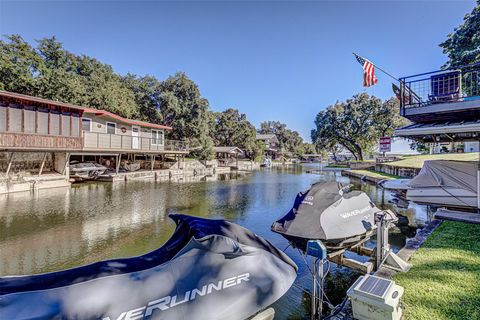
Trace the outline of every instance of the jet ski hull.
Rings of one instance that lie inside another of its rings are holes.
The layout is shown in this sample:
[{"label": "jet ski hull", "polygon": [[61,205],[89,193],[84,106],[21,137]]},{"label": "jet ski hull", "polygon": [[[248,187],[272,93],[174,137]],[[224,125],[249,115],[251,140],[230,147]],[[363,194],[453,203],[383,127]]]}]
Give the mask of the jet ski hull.
[{"label": "jet ski hull", "polygon": [[296,266],[289,258],[266,241],[245,229],[222,220],[211,220],[176,215],[172,216],[178,224],[176,232],[164,246],[144,256],[100,262],[89,266],[40,275],[0,278],[0,319],[101,319],[105,320],[150,319],[176,320],[181,319],[213,319],[245,319],[272,304],[290,288],[296,276]]},{"label": "jet ski hull", "polygon": [[307,240],[321,240],[329,251],[333,251],[351,247],[372,235],[375,229],[375,213],[382,211],[376,207],[365,193],[358,191],[344,192],[341,186],[334,182],[316,183],[308,190],[297,195],[293,208],[287,214],[272,225],[272,231],[277,232],[304,250]]}]

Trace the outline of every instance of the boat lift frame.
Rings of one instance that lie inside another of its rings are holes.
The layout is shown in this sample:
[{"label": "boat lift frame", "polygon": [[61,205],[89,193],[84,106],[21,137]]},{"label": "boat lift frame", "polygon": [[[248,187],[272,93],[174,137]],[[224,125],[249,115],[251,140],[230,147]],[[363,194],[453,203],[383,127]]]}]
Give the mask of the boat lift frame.
[{"label": "boat lift frame", "polygon": [[393,252],[388,242],[388,231],[398,219],[392,211],[388,210],[382,210],[375,215],[376,225],[377,244],[375,249],[365,247],[364,244],[371,238],[368,236],[353,246],[349,248],[342,249],[329,253],[324,256],[314,251],[310,250],[311,244],[315,243],[317,248],[321,247],[325,248],[320,240],[310,240],[307,244],[307,255],[312,256],[312,284],[311,307],[311,320],[316,320],[321,319],[322,313],[322,307],[324,290],[323,286],[324,282],[324,277],[323,266],[325,261],[328,260],[340,266],[344,266],[364,274],[371,274],[374,269],[374,265],[371,261],[363,262],[343,257],[346,251],[353,252],[363,256],[367,256],[374,259],[375,263],[375,269],[378,270],[383,266],[399,272],[406,272],[410,269],[411,265],[404,261]]}]

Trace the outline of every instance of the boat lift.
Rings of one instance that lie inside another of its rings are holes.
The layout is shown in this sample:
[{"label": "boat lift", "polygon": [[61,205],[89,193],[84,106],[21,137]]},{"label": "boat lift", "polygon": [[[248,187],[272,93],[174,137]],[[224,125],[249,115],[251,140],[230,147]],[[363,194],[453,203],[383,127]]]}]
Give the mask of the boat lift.
[{"label": "boat lift", "polygon": [[343,257],[346,251],[354,252],[360,255],[372,257],[375,262],[375,269],[378,270],[382,267],[386,267],[399,272],[406,272],[410,269],[411,265],[404,261],[393,252],[388,242],[388,231],[398,219],[392,211],[388,210],[383,210],[375,215],[377,242],[376,249],[367,248],[364,245],[369,238],[364,239],[352,247],[328,253],[324,244],[319,240],[311,240],[307,242],[306,255],[312,256],[313,259],[311,272],[312,272],[311,316],[311,320],[316,320],[321,319],[324,293],[324,279],[326,275],[323,271],[323,267],[327,260],[339,265],[347,267],[364,274],[371,274],[374,270],[374,266],[371,261],[363,262]]}]

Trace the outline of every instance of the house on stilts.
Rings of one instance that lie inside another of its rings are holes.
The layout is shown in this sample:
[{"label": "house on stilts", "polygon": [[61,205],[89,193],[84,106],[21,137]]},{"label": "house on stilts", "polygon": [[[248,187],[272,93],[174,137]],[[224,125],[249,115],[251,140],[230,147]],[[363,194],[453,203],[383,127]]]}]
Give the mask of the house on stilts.
[{"label": "house on stilts", "polygon": [[108,168],[108,176],[114,179],[124,179],[128,176],[122,173],[122,164],[129,162],[136,162],[140,164],[140,172],[152,172],[173,167],[179,169],[189,151],[186,141],[165,140],[165,132],[173,129],[171,127],[142,121],[127,119],[110,112],[6,91],[0,91],[0,193],[4,193],[54,187],[66,186],[70,185],[69,166],[72,161],[82,162],[86,161],[95,162]]}]

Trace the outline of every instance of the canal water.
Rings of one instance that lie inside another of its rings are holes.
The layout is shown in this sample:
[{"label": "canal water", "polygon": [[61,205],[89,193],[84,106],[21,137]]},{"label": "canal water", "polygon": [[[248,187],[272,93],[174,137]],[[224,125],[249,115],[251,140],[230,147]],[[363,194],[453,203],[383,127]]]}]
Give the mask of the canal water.
[{"label": "canal water", "polygon": [[[299,265],[299,275],[293,287],[273,306],[276,311],[276,319],[307,319],[309,315],[309,295],[311,276],[302,256],[297,250],[288,246],[288,242],[279,235],[270,231],[270,224],[289,210],[297,193],[308,188],[312,183],[322,180],[335,180],[365,191],[379,207],[388,208],[403,215],[404,227],[391,231],[390,240],[395,249],[402,247],[406,239],[414,235],[416,228],[429,219],[425,207],[410,204],[407,208],[398,208],[394,195],[375,186],[341,176],[339,172],[327,171],[321,174],[307,174],[305,166],[292,166],[285,169],[268,169],[241,176],[233,174],[206,179],[196,182],[171,182],[135,181],[112,183],[89,183],[75,185],[71,188],[43,190],[34,194],[22,193],[0,196],[0,276],[22,274],[42,273],[91,263],[99,260],[144,254],[161,246],[171,235],[175,225],[167,216],[172,212],[212,218],[222,218],[239,224],[262,236],[287,253]],[[346,290],[358,276],[354,271],[331,265],[326,291],[333,304],[339,303],[345,294]]]}]

